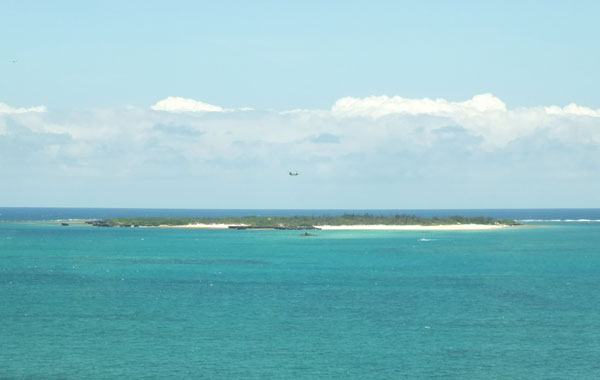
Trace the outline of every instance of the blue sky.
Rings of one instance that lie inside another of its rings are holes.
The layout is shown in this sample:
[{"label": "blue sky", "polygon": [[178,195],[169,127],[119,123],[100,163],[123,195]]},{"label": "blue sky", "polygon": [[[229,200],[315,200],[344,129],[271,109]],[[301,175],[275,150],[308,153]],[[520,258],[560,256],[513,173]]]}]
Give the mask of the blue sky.
[{"label": "blue sky", "polygon": [[[51,206],[235,208],[453,208],[506,207],[599,207],[600,157],[600,49],[599,2],[516,1],[330,2],[205,2],[164,1],[42,2],[25,1],[2,4],[0,81],[0,200],[2,206]],[[301,171],[299,177],[285,177],[288,170]]]}]

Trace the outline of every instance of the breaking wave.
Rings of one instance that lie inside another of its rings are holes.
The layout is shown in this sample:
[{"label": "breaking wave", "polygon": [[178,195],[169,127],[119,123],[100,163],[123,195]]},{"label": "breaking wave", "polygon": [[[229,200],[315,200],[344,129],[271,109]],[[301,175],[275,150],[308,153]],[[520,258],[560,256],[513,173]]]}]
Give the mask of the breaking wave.
[{"label": "breaking wave", "polygon": [[524,219],[518,221],[523,222],[572,222],[586,223],[593,222],[600,222],[600,219]]}]

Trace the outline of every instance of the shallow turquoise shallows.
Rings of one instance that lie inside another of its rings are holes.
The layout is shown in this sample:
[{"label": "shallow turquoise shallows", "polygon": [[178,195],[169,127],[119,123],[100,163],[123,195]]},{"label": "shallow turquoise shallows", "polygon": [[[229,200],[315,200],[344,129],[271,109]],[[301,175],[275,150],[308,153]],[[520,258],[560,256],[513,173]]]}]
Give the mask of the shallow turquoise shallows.
[{"label": "shallow turquoise shallows", "polygon": [[543,227],[469,232],[373,232],[317,231],[314,237],[302,237],[298,231],[241,231],[155,229],[105,229],[86,227],[62,227],[45,223],[3,223],[0,228],[0,379],[487,379],[600,379],[600,223],[545,223]]}]

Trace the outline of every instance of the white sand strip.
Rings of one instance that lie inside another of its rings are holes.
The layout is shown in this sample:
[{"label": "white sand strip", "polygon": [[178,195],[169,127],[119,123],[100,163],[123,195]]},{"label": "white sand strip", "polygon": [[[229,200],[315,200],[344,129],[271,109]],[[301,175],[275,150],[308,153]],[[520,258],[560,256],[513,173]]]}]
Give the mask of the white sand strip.
[{"label": "white sand strip", "polygon": [[454,225],[381,225],[350,225],[332,226],[328,225],[316,226],[314,227],[324,230],[405,230],[418,231],[425,230],[448,231],[486,230],[497,229],[510,227],[506,225],[492,225],[470,224],[458,224]]},{"label": "white sand strip", "polygon": [[[423,231],[458,231],[481,230],[487,230],[505,228],[510,226],[504,225],[491,225],[469,224],[459,224],[455,225],[377,225],[339,225],[335,226],[329,225],[320,225],[314,227],[323,230],[370,230],[374,231],[389,230]],[[247,225],[210,224],[199,224],[178,225],[174,226],[168,225],[161,225],[157,227],[164,228],[202,229],[227,229],[231,226],[247,227]]]},{"label": "white sand strip", "polygon": [[228,229],[230,225],[226,224],[202,224],[196,223],[198,224],[178,225],[173,226],[167,225],[161,225],[158,227],[163,228],[177,228],[198,229]]}]

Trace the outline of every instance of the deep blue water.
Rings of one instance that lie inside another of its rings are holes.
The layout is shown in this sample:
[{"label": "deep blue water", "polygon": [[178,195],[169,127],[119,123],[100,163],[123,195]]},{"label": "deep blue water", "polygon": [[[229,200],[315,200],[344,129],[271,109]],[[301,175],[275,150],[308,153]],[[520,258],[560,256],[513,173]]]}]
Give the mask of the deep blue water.
[{"label": "deep blue water", "polygon": [[[468,232],[352,231],[317,231],[315,237],[301,237],[297,231],[254,231],[145,229],[106,229],[78,226],[63,227],[43,222],[19,222],[25,220],[97,218],[129,214],[130,210],[29,210],[0,225],[0,379],[204,379],[600,379],[600,223],[574,222],[544,222],[541,227]],[[494,210],[507,215],[490,215],[520,219],[598,220],[598,210]],[[146,211],[151,215],[197,215],[188,210]]]}]

